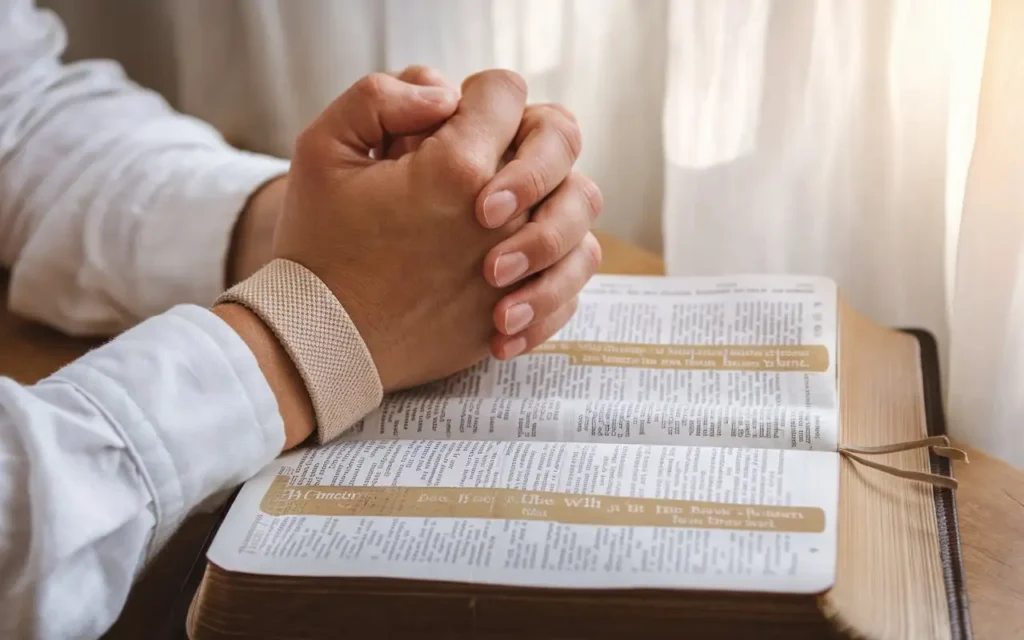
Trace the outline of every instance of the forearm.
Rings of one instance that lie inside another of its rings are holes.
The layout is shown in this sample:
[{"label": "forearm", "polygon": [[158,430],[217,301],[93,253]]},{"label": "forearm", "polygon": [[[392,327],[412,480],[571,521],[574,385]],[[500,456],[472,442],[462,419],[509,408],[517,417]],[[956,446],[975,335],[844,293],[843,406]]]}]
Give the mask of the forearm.
[{"label": "forearm", "polygon": [[[234,150],[209,125],[174,112],[160,97],[129,82],[114,64],[96,62],[62,65],[63,32],[58,22],[23,0],[0,0],[0,171],[0,262],[12,268],[9,305],[14,311],[74,334],[112,334],[180,303],[210,305],[225,286],[225,275],[232,272],[228,255],[232,236],[241,237],[239,229],[265,228],[267,216],[238,218],[247,204],[263,200],[252,196],[263,185],[288,171],[287,161]],[[235,251],[244,264],[251,261],[244,251]]]},{"label": "forearm", "polygon": [[[209,498],[243,482],[285,449],[304,441],[312,430],[312,410],[300,377],[282,347],[258,319],[242,307],[222,304],[211,312],[197,307],[180,307],[139,325],[34,386],[24,387],[0,378],[0,637],[99,637],[113,621],[136,576],[192,509]],[[65,602],[73,596],[77,607],[68,609]]]}]

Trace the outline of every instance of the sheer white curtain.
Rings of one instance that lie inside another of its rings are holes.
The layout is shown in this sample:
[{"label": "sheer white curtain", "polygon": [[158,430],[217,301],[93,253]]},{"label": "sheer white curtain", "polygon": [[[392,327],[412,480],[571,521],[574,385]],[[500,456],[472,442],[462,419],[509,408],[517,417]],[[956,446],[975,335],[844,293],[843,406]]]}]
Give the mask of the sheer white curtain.
[{"label": "sheer white curtain", "polygon": [[474,71],[497,66],[517,69],[529,80],[532,101],[556,101],[572,106],[584,129],[584,155],[579,166],[602,185],[606,201],[605,227],[652,250],[662,250],[661,209],[663,171],[661,121],[665,91],[668,2],[661,0],[307,0],[298,3],[281,0],[154,0],[142,3],[131,0],[37,0],[57,10],[69,26],[71,58],[100,54],[122,61],[133,78],[164,93],[175,106],[219,126],[232,141],[253,149],[287,155],[297,132],[337,94],[367,72],[399,70],[410,64],[428,64],[441,70],[455,83]]},{"label": "sheer white curtain", "polygon": [[585,134],[581,168],[597,179],[607,197],[603,228],[664,254],[671,273],[806,272],[833,276],[853,305],[884,324],[925,326],[940,338],[954,436],[1024,466],[1024,152],[1024,49],[1012,34],[1024,32],[1024,10],[1013,0],[429,0],[166,0],[160,2],[48,0],[69,21],[73,56],[102,54],[118,57],[138,80],[162,91],[177,107],[210,121],[241,145],[287,156],[297,130],[343,88],[370,70],[396,70],[413,63],[434,65],[455,80],[483,67],[506,66],[525,74],[535,101],[561,101],[575,110]]}]

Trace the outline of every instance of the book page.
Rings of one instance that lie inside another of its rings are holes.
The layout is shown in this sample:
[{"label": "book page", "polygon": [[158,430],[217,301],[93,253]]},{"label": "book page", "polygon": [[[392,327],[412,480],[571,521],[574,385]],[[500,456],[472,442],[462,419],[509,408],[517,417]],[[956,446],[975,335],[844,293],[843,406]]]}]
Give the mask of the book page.
[{"label": "book page", "polygon": [[579,309],[567,327],[531,354],[506,363],[491,359],[444,381],[391,396],[348,435],[348,439],[409,439],[520,440],[731,446],[835,451],[838,444],[836,365],[836,287],[825,279],[770,276],[731,278],[675,278],[631,276],[596,276],[581,296]]},{"label": "book page", "polygon": [[545,587],[600,588],[670,588],[817,593],[830,587],[835,575],[838,454],[795,450],[556,442],[437,441],[391,441],[342,442],[285,455],[243,486],[209,550],[209,560],[227,570],[275,575],[379,577]]}]

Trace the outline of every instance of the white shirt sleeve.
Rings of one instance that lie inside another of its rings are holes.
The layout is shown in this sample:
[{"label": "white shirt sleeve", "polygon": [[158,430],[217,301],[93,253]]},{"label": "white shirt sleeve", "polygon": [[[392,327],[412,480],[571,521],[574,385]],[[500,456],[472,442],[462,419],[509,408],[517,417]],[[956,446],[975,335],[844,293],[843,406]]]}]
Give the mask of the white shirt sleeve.
[{"label": "white shirt sleeve", "polygon": [[142,323],[30,388],[0,377],[0,638],[97,638],[116,620],[137,573],[195,507],[208,497],[242,483],[275,458],[284,444],[284,430],[274,396],[249,348],[228,325],[207,310],[186,304]]},{"label": "white shirt sleeve", "polygon": [[226,255],[233,226],[248,197],[266,181],[287,171],[287,161],[231,149],[213,128],[200,121],[174,112],[158,95],[128,82],[119,66],[104,60],[62,65],[65,31],[54,13],[37,9],[31,0],[0,0],[0,264],[12,267],[9,306],[16,312],[74,334],[111,334],[179,303],[210,304],[224,287]]}]

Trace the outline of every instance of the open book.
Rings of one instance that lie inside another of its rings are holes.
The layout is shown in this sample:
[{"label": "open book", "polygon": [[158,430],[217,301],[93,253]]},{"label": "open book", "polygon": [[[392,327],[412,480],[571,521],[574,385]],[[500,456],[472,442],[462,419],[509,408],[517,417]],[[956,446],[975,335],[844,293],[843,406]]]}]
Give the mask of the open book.
[{"label": "open book", "polygon": [[380,636],[451,637],[695,637],[756,632],[759,637],[791,637],[832,631],[870,638],[967,637],[961,586],[952,585],[950,541],[956,539],[950,492],[934,474],[934,454],[952,451],[935,439],[898,452],[870,449],[928,437],[920,346],[914,337],[876,325],[842,304],[830,280],[800,277],[691,278],[599,276],[590,283],[570,324],[531,354],[506,363],[489,360],[440,383],[393,395],[336,443],[286,454],[241,488],[208,552],[209,565],[188,617],[191,638]]}]

